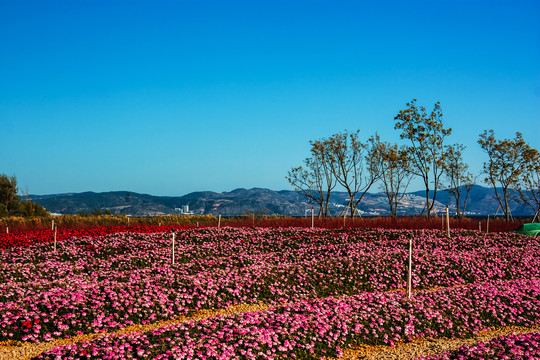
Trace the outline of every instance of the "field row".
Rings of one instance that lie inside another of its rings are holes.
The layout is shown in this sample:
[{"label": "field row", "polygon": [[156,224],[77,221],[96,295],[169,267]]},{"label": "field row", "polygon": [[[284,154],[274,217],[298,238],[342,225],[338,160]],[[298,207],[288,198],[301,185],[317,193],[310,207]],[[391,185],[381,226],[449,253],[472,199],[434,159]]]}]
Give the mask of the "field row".
[{"label": "field row", "polygon": [[398,341],[412,341],[420,337],[466,337],[487,328],[509,325],[521,325],[528,326],[539,323],[540,301],[540,280],[517,280],[513,281],[499,281],[451,289],[417,292],[410,301],[400,293],[366,293],[340,298],[311,299],[265,311],[248,313],[232,316],[219,316],[201,321],[195,321],[168,326],[145,332],[139,332],[123,335],[106,335],[99,339],[51,349],[41,355],[39,359],[77,359],[81,358],[124,359],[130,358],[153,359],[237,359],[311,358],[315,356],[341,356],[343,347],[353,344],[382,344],[391,345]]},{"label": "field row", "polygon": [[144,324],[158,320],[172,319],[198,309],[223,308],[234,304],[262,302],[277,305],[305,300],[357,295],[366,291],[378,292],[405,287],[409,239],[413,238],[413,288],[423,289],[506,280],[540,278],[540,239],[526,236],[455,231],[450,239],[441,231],[352,230],[257,229],[210,228],[177,232],[175,248],[175,264],[172,264],[172,233],[146,234],[125,233],[96,237],[76,238],[60,243],[55,253],[51,244],[9,249],[0,253],[0,340],[44,341],[89,332],[104,332],[135,324]]},{"label": "field row", "polygon": [[[61,228],[56,231],[56,238],[59,243],[74,237],[95,237],[126,232],[135,233],[153,233],[171,231],[178,231],[189,228],[188,226],[172,225],[163,226],[153,225],[144,225],[140,226],[122,226],[96,227],[84,229],[72,228]],[[7,233],[0,233],[0,251],[6,249],[17,247],[23,247],[54,242],[55,232],[52,228],[47,230],[43,230],[23,231]]]}]

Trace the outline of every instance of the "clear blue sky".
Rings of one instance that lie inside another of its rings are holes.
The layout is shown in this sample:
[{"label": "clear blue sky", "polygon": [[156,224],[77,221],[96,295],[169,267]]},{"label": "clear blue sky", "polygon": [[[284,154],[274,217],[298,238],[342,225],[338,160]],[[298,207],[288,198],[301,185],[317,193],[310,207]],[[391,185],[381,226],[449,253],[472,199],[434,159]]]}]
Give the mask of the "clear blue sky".
[{"label": "clear blue sky", "polygon": [[399,141],[393,118],[414,97],[429,110],[437,99],[442,104],[445,125],[455,130],[449,141],[467,145],[465,156],[473,171],[479,173],[484,156],[476,142],[483,129],[494,129],[497,137],[513,137],[516,131],[524,132],[526,141],[540,149],[540,1],[457,1],[201,1],[12,1],[0,0],[0,173],[16,176],[22,190],[35,194],[119,190],[175,196],[199,190],[228,191],[240,187],[266,187],[276,190],[291,189],[284,176],[309,155],[309,140],[330,136],[339,131],[360,129],[364,140],[377,131],[384,141]]}]

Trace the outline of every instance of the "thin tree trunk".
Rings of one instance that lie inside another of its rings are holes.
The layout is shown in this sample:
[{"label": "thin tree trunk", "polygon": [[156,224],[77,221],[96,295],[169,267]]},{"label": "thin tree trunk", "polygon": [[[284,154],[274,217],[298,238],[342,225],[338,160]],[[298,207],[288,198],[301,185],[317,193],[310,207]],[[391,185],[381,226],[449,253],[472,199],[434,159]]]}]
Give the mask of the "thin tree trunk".
[{"label": "thin tree trunk", "polygon": [[430,218],[432,206],[430,206],[429,189],[430,188],[426,187],[426,214],[428,219]]}]

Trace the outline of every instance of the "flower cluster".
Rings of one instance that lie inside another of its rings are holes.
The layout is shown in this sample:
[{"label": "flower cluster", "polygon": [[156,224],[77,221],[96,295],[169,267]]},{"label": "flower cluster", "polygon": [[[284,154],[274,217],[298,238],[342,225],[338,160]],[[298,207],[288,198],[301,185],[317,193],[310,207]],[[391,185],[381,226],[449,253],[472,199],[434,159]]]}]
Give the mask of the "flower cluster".
[{"label": "flower cluster", "polygon": [[39,359],[85,359],[90,357],[108,359],[140,358],[147,359],[211,359],[252,358],[270,359],[279,358],[310,358],[314,356],[340,356],[344,347],[353,344],[393,344],[397,341],[410,341],[420,337],[469,336],[485,328],[511,324],[520,325],[531,325],[540,321],[537,315],[540,310],[540,280],[515,280],[465,286],[458,288],[418,292],[410,301],[400,293],[364,293],[339,299],[333,298],[304,300],[294,304],[282,306],[266,311],[248,313],[232,316],[222,316],[168,326],[150,331],[119,335],[106,335],[96,340],[51,349],[41,355]]},{"label": "flower cluster", "polygon": [[445,360],[458,359],[462,360],[483,359],[502,359],[525,360],[532,360],[540,358],[540,332],[537,331],[532,333],[515,335],[502,336],[487,342],[479,342],[473,345],[465,345],[456,350],[430,356],[422,358],[421,360]]},{"label": "flower cluster", "polygon": [[[156,226],[150,225],[146,226],[139,225],[135,226],[119,226],[101,227],[85,229],[59,229],[57,232],[57,241],[64,241],[73,237],[101,236],[123,232],[142,233],[151,233],[182,230],[190,227],[184,226],[174,226],[170,225],[166,226]],[[14,233],[0,233],[0,250],[16,247],[21,247],[49,243],[54,241],[54,230],[37,230],[35,231],[25,231]]]},{"label": "flower cluster", "polygon": [[90,332],[104,332],[134,324],[143,324],[159,320],[171,319],[198,309],[227,307],[235,304],[264,302],[276,305],[310,299],[350,296],[367,291],[378,292],[405,287],[409,238],[414,239],[413,284],[416,290],[493,281],[540,277],[540,242],[538,238],[517,235],[495,234],[486,235],[473,232],[454,232],[450,240],[440,231],[352,230],[258,229],[207,228],[177,233],[175,248],[175,264],[172,264],[172,233],[141,234],[125,233],[103,236],[72,239],[59,244],[56,253],[49,244],[0,251],[0,340],[40,341]]}]

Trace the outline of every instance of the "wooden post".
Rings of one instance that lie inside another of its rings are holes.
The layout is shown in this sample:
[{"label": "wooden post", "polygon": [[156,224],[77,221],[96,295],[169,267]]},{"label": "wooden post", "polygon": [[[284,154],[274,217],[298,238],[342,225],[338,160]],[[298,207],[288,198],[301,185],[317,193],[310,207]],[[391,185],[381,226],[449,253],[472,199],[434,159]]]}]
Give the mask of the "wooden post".
[{"label": "wooden post", "polygon": [[489,216],[488,214],[486,228],[486,233],[490,232],[489,231]]},{"label": "wooden post", "polygon": [[446,210],[446,217],[447,233],[448,237],[450,237],[450,233],[449,216],[449,210],[447,205]]},{"label": "wooden post", "polygon": [[220,228],[221,214],[222,213],[219,213],[218,220],[218,228]]},{"label": "wooden post", "polygon": [[197,220],[197,229],[199,226],[199,222]]},{"label": "wooden post", "polygon": [[6,234],[9,234],[9,227],[10,226],[6,225]]},{"label": "wooden post", "polygon": [[533,217],[532,223],[534,223],[540,212],[540,208],[535,214],[534,219]]},{"label": "wooden post", "polygon": [[174,251],[175,245],[175,233],[173,233],[172,238],[172,263],[174,266],[175,262],[175,249]]},{"label": "wooden post", "polygon": [[55,253],[57,249],[56,245],[57,239],[57,227],[55,224],[54,229],[54,251]]},{"label": "wooden post", "polygon": [[407,296],[409,300],[411,298],[412,286],[412,236],[409,241],[409,256],[408,277],[407,292]]},{"label": "wooden post", "polygon": [[52,223],[51,230],[54,230],[55,222],[53,218]]},{"label": "wooden post", "polygon": [[311,215],[312,219],[311,229],[314,229],[314,208],[312,207],[311,211]]},{"label": "wooden post", "polygon": [[479,221],[479,230],[481,233],[481,221]]}]

